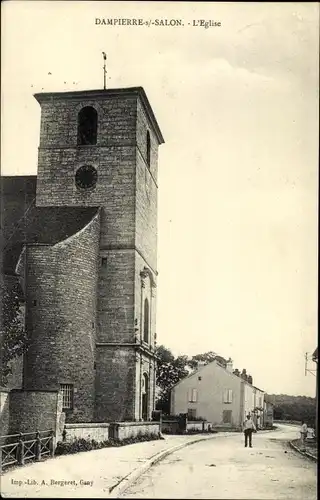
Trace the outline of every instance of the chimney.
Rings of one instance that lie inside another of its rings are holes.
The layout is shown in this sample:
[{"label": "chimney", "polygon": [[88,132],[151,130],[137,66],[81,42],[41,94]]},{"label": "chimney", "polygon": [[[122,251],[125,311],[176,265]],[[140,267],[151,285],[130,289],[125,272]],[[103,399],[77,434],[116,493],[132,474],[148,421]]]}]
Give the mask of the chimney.
[{"label": "chimney", "polygon": [[233,373],[235,375],[239,377],[240,375],[240,371],[236,368]]},{"label": "chimney", "polygon": [[233,362],[231,358],[229,357],[228,361],[227,362],[226,367],[227,371],[231,372],[232,374],[233,370]]},{"label": "chimney", "polygon": [[241,378],[245,380],[246,382],[247,380],[247,376],[246,369],[243,369],[241,374]]},{"label": "chimney", "polygon": [[249,384],[253,385],[253,380],[251,375],[248,375],[247,380]]}]

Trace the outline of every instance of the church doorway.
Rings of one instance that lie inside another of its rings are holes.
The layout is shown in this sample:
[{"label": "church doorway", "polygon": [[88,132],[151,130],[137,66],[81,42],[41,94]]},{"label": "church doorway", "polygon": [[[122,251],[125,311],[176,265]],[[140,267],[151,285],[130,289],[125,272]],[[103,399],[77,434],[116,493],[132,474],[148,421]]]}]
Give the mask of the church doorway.
[{"label": "church doorway", "polygon": [[148,420],[148,416],[149,398],[149,380],[148,375],[144,372],[142,379],[142,419],[144,420]]}]

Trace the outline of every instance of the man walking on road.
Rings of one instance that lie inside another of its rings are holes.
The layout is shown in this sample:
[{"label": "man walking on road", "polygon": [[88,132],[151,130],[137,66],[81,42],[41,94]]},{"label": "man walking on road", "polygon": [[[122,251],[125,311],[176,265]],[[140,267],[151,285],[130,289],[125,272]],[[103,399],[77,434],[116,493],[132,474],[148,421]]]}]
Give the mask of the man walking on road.
[{"label": "man walking on road", "polygon": [[252,433],[257,431],[254,423],[252,420],[250,415],[247,415],[247,420],[244,422],[243,427],[245,438],[245,447],[247,447],[248,441],[249,438],[249,447],[252,447]]}]

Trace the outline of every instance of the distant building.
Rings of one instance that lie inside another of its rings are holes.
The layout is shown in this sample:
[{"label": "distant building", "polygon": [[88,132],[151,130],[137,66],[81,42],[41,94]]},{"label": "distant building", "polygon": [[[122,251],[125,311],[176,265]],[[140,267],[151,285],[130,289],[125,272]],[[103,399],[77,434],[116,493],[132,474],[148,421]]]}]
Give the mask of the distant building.
[{"label": "distant building", "polygon": [[274,412],[274,408],[272,403],[266,400],[264,402],[264,415],[263,420],[264,418],[264,424],[263,426],[268,428],[269,427],[271,428],[273,425]]},{"label": "distant building", "polygon": [[212,423],[214,427],[235,428],[240,428],[247,414],[251,414],[258,426],[263,426],[264,402],[264,392],[251,384],[246,380],[233,372],[233,361],[229,359],[225,365],[220,364],[217,360],[215,360],[206,365],[201,367],[174,386],[171,393],[171,414],[187,413],[189,419],[202,417]]},{"label": "distant building", "polygon": [[258,429],[264,427],[264,391],[263,391],[255,386],[252,386],[253,390],[253,419]]}]

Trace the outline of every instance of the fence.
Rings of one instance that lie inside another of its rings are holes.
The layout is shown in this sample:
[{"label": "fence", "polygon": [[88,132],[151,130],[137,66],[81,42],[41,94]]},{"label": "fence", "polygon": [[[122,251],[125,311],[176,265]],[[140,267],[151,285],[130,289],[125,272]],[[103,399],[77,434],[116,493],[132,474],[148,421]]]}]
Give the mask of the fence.
[{"label": "fence", "polygon": [[28,433],[23,433],[1,436],[0,453],[0,469],[1,471],[6,467],[17,464],[18,465],[24,465],[26,461],[31,460],[39,461],[42,457],[54,455],[54,433],[53,429],[48,431],[39,431]]}]

